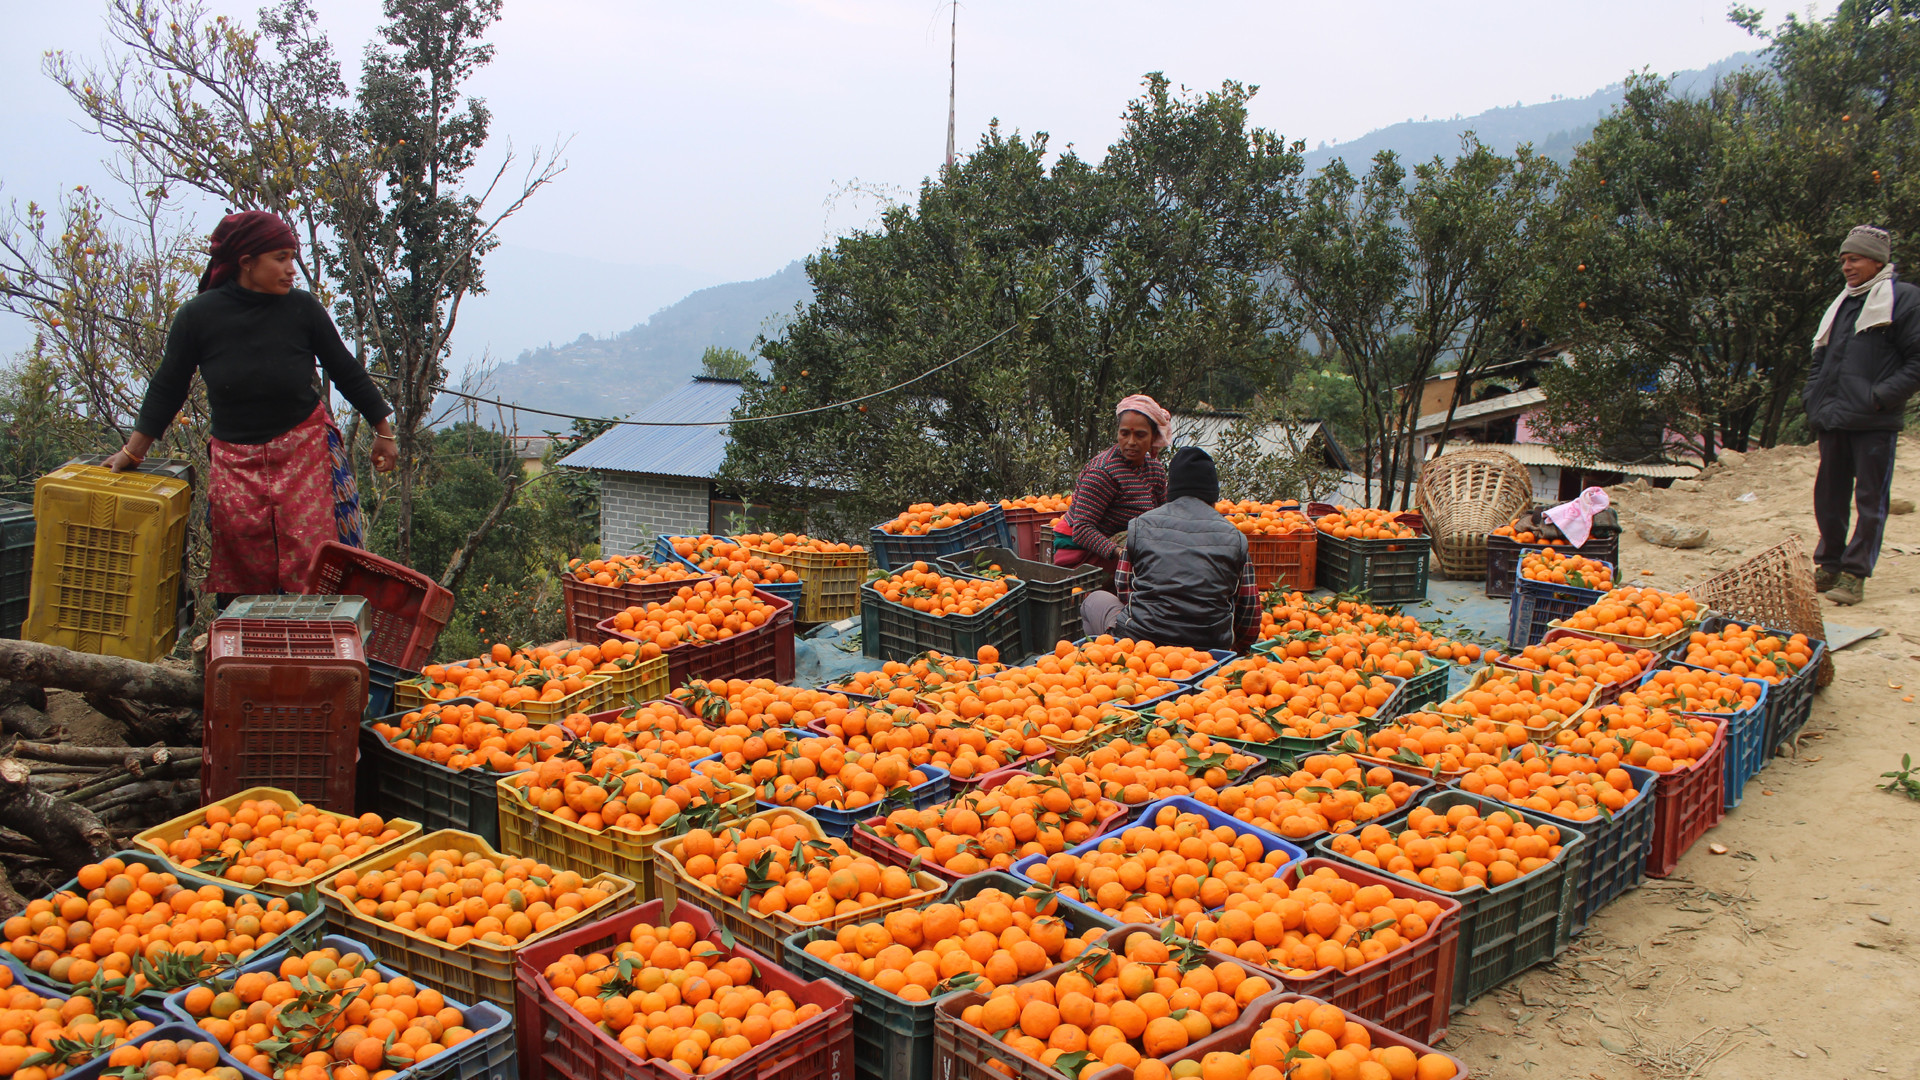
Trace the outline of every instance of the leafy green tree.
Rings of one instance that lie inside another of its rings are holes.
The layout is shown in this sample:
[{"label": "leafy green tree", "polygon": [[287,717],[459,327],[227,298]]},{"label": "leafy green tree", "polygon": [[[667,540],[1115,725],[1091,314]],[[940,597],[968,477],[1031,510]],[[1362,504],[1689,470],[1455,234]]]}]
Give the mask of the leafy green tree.
[{"label": "leafy green tree", "polygon": [[759,344],[770,373],[748,376],[737,416],[775,415],[836,405],[924,375],[912,386],[846,407],[735,426],[724,476],[729,486],[757,504],[813,509],[813,528],[855,535],[914,500],[977,499],[1068,487],[1082,462],[1112,439],[1113,403],[1129,392],[1147,392],[1169,406],[1244,399],[1292,358],[1270,276],[1275,244],[1296,205],[1300,149],[1248,124],[1245,104],[1255,90],[1232,83],[1200,96],[1179,95],[1156,73],[1126,113],[1126,130],[1097,168],[1070,151],[1052,157],[1046,136],[1005,135],[995,123],[971,155],[923,184],[915,205],[890,207],[875,230],[845,237],[806,263],[816,297],[774,340]]},{"label": "leafy green tree", "polygon": [[754,360],[737,349],[719,346],[709,346],[703,353],[701,360],[701,375],[712,378],[742,380],[754,369]]}]

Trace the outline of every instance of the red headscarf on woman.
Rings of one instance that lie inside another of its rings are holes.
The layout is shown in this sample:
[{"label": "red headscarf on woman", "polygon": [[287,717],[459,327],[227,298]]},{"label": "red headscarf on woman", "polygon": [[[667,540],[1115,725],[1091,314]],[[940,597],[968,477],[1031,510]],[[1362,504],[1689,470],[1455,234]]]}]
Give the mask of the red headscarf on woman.
[{"label": "red headscarf on woman", "polygon": [[226,215],[212,233],[209,245],[210,262],[199,283],[198,291],[204,292],[238,276],[240,258],[291,248],[297,251],[299,244],[297,234],[284,220],[270,212],[253,210]]}]

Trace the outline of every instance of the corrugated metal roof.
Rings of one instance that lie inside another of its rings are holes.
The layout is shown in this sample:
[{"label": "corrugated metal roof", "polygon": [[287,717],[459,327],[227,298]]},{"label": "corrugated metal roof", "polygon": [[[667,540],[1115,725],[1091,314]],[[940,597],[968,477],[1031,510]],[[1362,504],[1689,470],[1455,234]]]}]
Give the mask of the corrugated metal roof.
[{"label": "corrugated metal roof", "polygon": [[[1330,431],[1324,431],[1320,421],[1309,421],[1297,425],[1284,422],[1272,422],[1261,425],[1254,435],[1255,446],[1262,454],[1295,454],[1312,445],[1316,437],[1322,437],[1330,465],[1344,469],[1348,466],[1345,456]],[[1211,412],[1207,413],[1174,413],[1174,431],[1172,441],[1173,446],[1195,446],[1216,457],[1221,453],[1221,446],[1234,425],[1244,418],[1244,414],[1233,412]]]},{"label": "corrugated metal roof", "polygon": [[[563,467],[663,475],[696,479],[712,479],[717,474],[725,458],[730,439],[727,426],[691,427],[653,427],[618,425],[559,462]],[[721,420],[731,417],[743,390],[738,381],[696,377],[693,381],[630,417],[634,421],[683,422]]]},{"label": "corrugated metal roof", "polygon": [[[1460,406],[1454,413],[1453,422],[1457,424],[1472,419],[1491,418],[1511,412],[1518,412],[1546,401],[1546,391],[1538,387],[1511,393]],[[1416,434],[1440,427],[1447,419],[1446,409],[1421,415],[1416,424]]]},{"label": "corrugated metal roof", "polygon": [[1630,464],[1607,462],[1595,462],[1580,467],[1546,445],[1525,443],[1509,444],[1489,444],[1449,442],[1442,451],[1442,456],[1472,450],[1492,449],[1508,453],[1524,465],[1535,467],[1574,466],[1593,471],[1618,472],[1627,475],[1654,478],[1692,478],[1701,471],[1696,467],[1688,465],[1654,464]]}]

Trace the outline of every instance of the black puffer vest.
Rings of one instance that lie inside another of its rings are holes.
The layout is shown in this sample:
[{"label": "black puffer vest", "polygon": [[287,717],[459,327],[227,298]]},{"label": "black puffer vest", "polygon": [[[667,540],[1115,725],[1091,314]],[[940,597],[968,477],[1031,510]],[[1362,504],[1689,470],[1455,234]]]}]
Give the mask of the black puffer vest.
[{"label": "black puffer vest", "polygon": [[1131,601],[1114,625],[1114,635],[1143,638],[1163,645],[1231,649],[1235,639],[1235,605],[1249,546],[1243,534],[1208,503],[1193,497],[1180,497],[1137,517],[1128,525],[1126,547],[1133,575]]}]

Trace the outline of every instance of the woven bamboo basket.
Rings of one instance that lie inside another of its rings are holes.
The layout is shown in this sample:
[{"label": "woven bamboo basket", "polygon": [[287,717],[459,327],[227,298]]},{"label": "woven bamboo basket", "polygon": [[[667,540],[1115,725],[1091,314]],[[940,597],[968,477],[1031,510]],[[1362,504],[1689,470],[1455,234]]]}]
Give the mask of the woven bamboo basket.
[{"label": "woven bamboo basket", "polygon": [[1525,466],[1505,451],[1475,449],[1442,456],[1423,465],[1416,490],[1416,502],[1432,538],[1434,566],[1448,579],[1485,580],[1488,535],[1532,505],[1531,480]]},{"label": "woven bamboo basket", "polygon": [[[1757,623],[1820,639],[1826,638],[1819,596],[1813,589],[1813,565],[1798,536],[1790,533],[1785,541],[1687,590],[1702,607],[1750,623]],[[1816,685],[1827,686],[1834,678],[1831,652],[1823,660]]]}]

